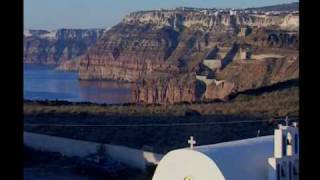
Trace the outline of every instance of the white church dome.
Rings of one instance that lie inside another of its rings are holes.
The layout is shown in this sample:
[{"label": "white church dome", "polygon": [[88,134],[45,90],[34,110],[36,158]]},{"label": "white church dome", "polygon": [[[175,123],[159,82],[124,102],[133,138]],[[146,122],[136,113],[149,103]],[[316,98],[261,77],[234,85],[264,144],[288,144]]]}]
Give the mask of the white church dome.
[{"label": "white church dome", "polygon": [[265,136],[256,138],[242,140],[203,146],[199,146],[192,149],[183,149],[173,150],[163,157],[157,167],[152,180],[233,180],[238,180],[242,179],[251,180],[268,180],[268,158],[274,155],[274,140],[273,136]]}]

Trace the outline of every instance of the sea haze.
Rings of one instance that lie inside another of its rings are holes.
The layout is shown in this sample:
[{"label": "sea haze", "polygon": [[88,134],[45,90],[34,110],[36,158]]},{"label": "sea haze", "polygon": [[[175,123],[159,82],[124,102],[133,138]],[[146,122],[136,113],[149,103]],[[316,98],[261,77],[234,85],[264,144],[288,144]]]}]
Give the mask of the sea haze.
[{"label": "sea haze", "polygon": [[123,83],[112,81],[78,81],[78,72],[72,72],[56,71],[54,66],[34,65],[28,64],[24,64],[24,99],[39,100],[62,100],[78,102],[88,102],[101,103],[114,104],[127,103],[132,101],[131,90],[131,83]]}]

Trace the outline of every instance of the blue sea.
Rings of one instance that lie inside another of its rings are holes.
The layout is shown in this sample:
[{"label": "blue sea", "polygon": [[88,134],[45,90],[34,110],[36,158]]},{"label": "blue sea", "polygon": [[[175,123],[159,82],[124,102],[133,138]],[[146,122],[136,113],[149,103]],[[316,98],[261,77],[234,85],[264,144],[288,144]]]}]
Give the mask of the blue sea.
[{"label": "blue sea", "polygon": [[132,102],[131,89],[131,84],[127,83],[112,81],[82,81],[78,80],[78,72],[73,72],[57,71],[54,66],[34,65],[28,64],[24,64],[24,99],[35,100],[63,100],[77,102],[90,102],[97,103],[116,104]]}]

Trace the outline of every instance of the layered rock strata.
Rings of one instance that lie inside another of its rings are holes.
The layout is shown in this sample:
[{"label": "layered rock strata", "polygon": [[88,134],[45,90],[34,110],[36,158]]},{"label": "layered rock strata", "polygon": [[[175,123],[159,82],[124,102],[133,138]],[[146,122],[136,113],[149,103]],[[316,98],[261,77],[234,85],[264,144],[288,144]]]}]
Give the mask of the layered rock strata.
[{"label": "layered rock strata", "polygon": [[174,77],[166,78],[148,79],[144,79],[139,83],[134,86],[133,91],[133,98],[136,103],[159,104],[171,104],[179,102],[194,102],[202,100],[202,95],[205,87],[201,84],[192,76],[187,76],[185,77]]},{"label": "layered rock strata", "polygon": [[[26,61],[31,61],[36,58],[45,63],[61,63],[59,69],[66,70],[78,70],[80,80],[100,80],[107,79],[132,82],[137,83],[132,90],[135,102],[142,103],[159,104],[220,99],[225,100],[231,94],[277,83],[292,79],[297,79],[299,75],[298,53],[299,49],[299,18],[297,13],[283,12],[278,14],[266,13],[254,13],[243,11],[208,9],[176,8],[178,9],[134,12],[124,17],[124,19],[105,33],[87,48],[82,49],[64,48],[57,50],[56,45],[50,45],[50,39],[55,35],[46,33],[46,41],[40,41],[38,37],[32,37],[38,42],[31,46],[26,44]],[[203,61],[217,47],[222,50],[219,56],[223,65],[214,72],[203,65]],[[205,85],[196,79],[196,73],[211,75],[215,83]],[[250,53],[257,59],[245,60],[237,54],[248,44],[251,48]],[[35,50],[36,44],[48,44],[49,50]],[[65,59],[77,59],[71,62]],[[246,33],[240,33],[244,28]]]},{"label": "layered rock strata", "polygon": [[81,79],[108,79],[121,80],[135,82],[146,76],[152,76],[156,77],[160,75],[194,72],[201,60],[218,44],[227,48],[232,47],[234,42],[238,40],[237,35],[240,31],[240,27],[245,26],[255,29],[274,29],[280,31],[293,31],[297,30],[299,23],[298,16],[293,14],[269,15],[252,14],[243,12],[234,13],[228,11],[210,10],[187,10],[178,8],[171,10],[165,10],[145,11],[135,12],[128,15],[118,24],[110,29],[86,54],[81,60],[80,64],[79,73]]},{"label": "layered rock strata", "polygon": [[81,29],[60,29],[51,31],[43,30],[24,30],[24,43],[23,41],[24,51],[23,62],[33,64],[50,64],[57,65],[61,63],[77,57],[86,53],[87,49],[92,45],[102,36],[105,31],[104,29],[87,29],[89,30]]}]

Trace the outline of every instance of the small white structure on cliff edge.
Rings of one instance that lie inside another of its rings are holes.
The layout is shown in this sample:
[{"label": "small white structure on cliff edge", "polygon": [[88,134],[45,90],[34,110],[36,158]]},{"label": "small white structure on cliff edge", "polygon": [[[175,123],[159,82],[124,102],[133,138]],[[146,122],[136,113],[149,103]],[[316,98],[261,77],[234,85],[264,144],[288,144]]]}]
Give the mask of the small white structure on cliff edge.
[{"label": "small white structure on cliff edge", "polygon": [[252,53],[252,47],[249,45],[242,45],[241,47],[240,45],[239,55],[241,60],[247,60],[251,59]]},{"label": "small white structure on cliff edge", "polygon": [[[156,169],[153,180],[243,180],[272,180],[276,179],[279,180],[291,178],[296,180],[298,176],[281,176],[277,179],[277,172],[282,168],[287,174],[289,171],[288,166],[280,165],[280,167],[273,165],[280,163],[280,164],[285,162],[298,163],[299,159],[298,154],[289,156],[289,154],[293,152],[282,139],[290,139],[287,133],[291,131],[293,139],[298,138],[297,127],[281,126],[280,129],[275,130],[275,136],[267,136],[230,142],[216,144],[212,145],[198,146],[190,148],[174,150],[165,155],[161,160]],[[287,156],[284,156],[282,147],[285,147]],[[194,145],[196,141],[189,140],[190,145]],[[292,144],[293,149],[296,146]],[[285,138],[282,138],[284,134]],[[273,157],[275,151],[275,157]]]},{"label": "small white structure on cliff edge", "polygon": [[213,71],[215,71],[221,68],[222,66],[222,60],[220,52],[220,49],[217,47],[215,47],[207,56],[203,61],[203,64]]},{"label": "small white structure on cliff edge", "polygon": [[250,30],[251,29],[247,26],[244,26],[240,27],[240,30],[238,34],[238,37],[245,37],[249,34]]},{"label": "small white structure on cliff edge", "polygon": [[221,68],[222,67],[222,63],[221,59],[204,59],[203,62],[203,64],[209,68],[210,69],[214,71],[216,71],[216,70]]}]

